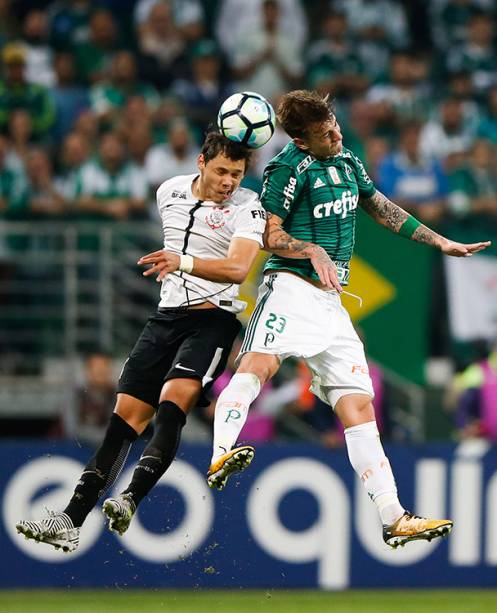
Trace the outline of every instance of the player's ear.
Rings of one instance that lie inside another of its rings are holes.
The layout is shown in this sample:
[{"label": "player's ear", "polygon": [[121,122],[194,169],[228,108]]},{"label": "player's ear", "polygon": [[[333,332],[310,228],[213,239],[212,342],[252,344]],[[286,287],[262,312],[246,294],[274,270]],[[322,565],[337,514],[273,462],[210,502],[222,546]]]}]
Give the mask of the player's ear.
[{"label": "player's ear", "polygon": [[308,150],[309,148],[309,146],[301,139],[297,137],[293,139],[293,141],[298,148],[304,150]]},{"label": "player's ear", "polygon": [[202,153],[198,155],[197,162],[197,166],[199,170],[203,170],[205,168],[206,164],[205,159],[203,154]]}]

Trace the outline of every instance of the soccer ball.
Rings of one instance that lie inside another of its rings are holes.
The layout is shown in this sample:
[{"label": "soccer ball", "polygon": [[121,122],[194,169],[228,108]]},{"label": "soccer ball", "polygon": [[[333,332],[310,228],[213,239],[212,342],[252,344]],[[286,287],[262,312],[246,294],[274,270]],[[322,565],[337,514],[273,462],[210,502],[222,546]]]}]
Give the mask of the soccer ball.
[{"label": "soccer ball", "polygon": [[275,113],[270,103],[262,96],[253,92],[242,92],[234,94],[225,100],[221,106],[218,114],[217,123],[222,134],[231,140],[238,142],[252,148],[259,148],[268,142],[274,133],[275,125]]}]

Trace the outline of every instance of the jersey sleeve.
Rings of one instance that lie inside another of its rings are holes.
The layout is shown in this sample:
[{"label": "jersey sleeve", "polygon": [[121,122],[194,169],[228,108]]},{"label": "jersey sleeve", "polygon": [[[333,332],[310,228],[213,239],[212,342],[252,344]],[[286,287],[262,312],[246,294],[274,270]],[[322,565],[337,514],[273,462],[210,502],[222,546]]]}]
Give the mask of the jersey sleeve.
[{"label": "jersey sleeve", "polygon": [[274,167],[268,167],[265,172],[263,187],[261,195],[261,203],[265,210],[285,219],[291,210],[294,203],[297,198],[302,186],[297,177],[297,170],[287,165],[279,165]]},{"label": "jersey sleeve", "polygon": [[356,177],[359,193],[359,198],[370,198],[376,192],[376,188],[372,180],[369,176],[361,160],[354,154],[350,152],[354,164]]},{"label": "jersey sleeve", "polygon": [[262,207],[256,194],[254,192],[254,197],[244,205],[240,209],[237,213],[233,238],[244,238],[256,241],[262,248],[263,244],[263,238],[266,222],[266,215],[265,211]]},{"label": "jersey sleeve", "polygon": [[161,184],[158,188],[156,192],[156,202],[159,214],[161,217],[162,210],[167,197],[171,190],[170,187],[171,180],[167,180]]}]

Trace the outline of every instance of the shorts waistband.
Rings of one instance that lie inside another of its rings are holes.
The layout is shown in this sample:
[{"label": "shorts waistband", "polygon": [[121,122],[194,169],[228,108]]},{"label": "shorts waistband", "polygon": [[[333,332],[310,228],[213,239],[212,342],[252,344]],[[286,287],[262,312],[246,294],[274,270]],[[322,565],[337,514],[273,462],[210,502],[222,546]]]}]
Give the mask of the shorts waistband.
[{"label": "shorts waistband", "polygon": [[216,306],[212,308],[193,308],[186,306],[176,307],[158,307],[156,313],[160,315],[197,315],[218,314],[222,313],[226,315],[231,317],[236,318],[236,314]]}]

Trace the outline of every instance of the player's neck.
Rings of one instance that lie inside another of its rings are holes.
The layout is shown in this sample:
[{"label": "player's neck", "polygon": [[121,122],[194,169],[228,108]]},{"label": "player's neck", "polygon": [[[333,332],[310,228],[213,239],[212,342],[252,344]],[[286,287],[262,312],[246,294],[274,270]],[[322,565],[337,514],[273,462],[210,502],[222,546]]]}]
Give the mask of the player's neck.
[{"label": "player's neck", "polygon": [[191,188],[193,196],[199,200],[204,201],[213,201],[220,205],[223,201],[218,198],[213,190],[209,189],[202,180],[201,174],[200,176],[196,177],[192,183],[192,187]]}]

